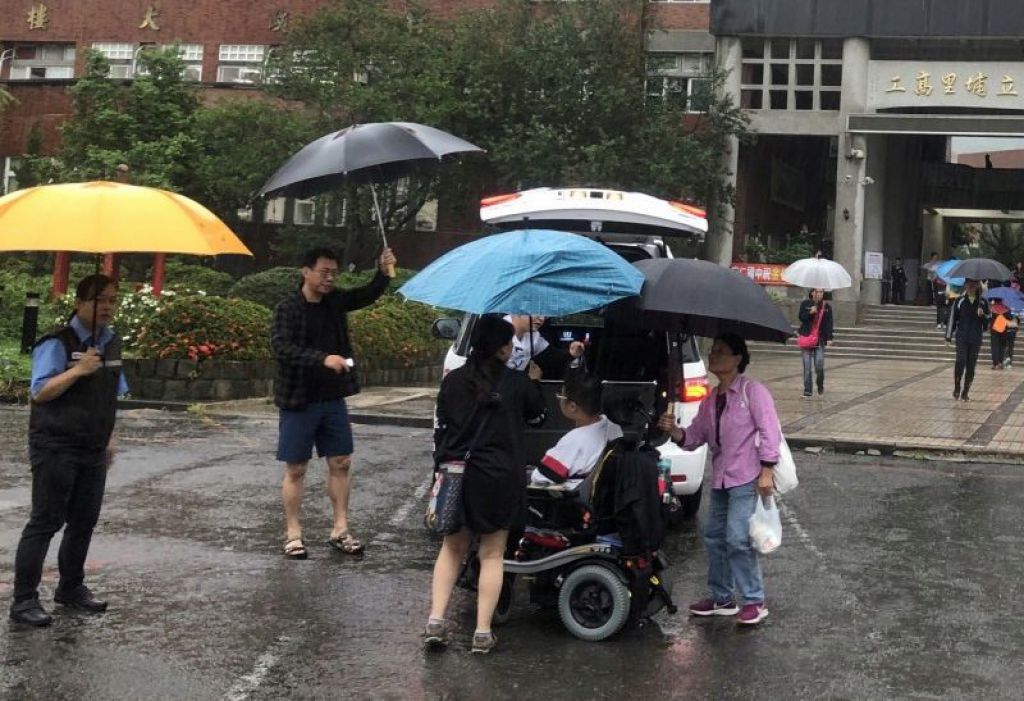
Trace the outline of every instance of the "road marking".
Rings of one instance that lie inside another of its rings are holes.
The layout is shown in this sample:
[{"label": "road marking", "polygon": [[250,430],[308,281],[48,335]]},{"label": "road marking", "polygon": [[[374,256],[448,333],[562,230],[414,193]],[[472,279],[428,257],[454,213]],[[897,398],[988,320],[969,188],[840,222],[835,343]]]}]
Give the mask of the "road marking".
[{"label": "road marking", "polygon": [[797,535],[797,539],[805,545],[820,561],[824,562],[825,558],[824,555],[818,548],[810,535],[799,522],[795,513],[792,508],[784,505],[779,500],[780,513],[783,519]]},{"label": "road marking", "polygon": [[426,479],[422,484],[418,486],[410,498],[400,505],[388,522],[389,529],[377,534],[372,540],[370,544],[375,545],[379,544],[384,541],[389,541],[394,539],[395,535],[390,529],[400,529],[407,520],[415,507],[420,504],[432,485],[433,480],[432,476]]},{"label": "road marking", "polygon": [[225,696],[226,701],[245,701],[259,688],[270,672],[278,663],[288,649],[298,643],[298,638],[282,635],[257,659],[251,671],[237,680]]}]

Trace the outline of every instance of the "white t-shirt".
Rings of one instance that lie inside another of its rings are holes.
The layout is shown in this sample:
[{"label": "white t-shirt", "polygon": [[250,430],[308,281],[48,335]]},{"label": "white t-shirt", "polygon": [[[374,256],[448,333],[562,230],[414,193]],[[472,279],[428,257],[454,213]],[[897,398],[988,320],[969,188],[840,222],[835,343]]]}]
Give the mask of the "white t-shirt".
[{"label": "white t-shirt", "polygon": [[571,488],[577,487],[594,468],[600,458],[607,443],[623,436],[622,428],[603,415],[593,424],[573,429],[564,435],[553,448],[548,451],[541,460],[542,467],[535,468],[531,477],[531,483],[544,485],[562,483]]},{"label": "white t-shirt", "polygon": [[[507,367],[514,370],[525,371],[531,358],[543,352],[550,344],[541,336],[540,332],[530,330],[521,337],[513,336],[513,348],[512,353],[507,363]],[[505,320],[511,322],[511,317],[506,315]]]}]

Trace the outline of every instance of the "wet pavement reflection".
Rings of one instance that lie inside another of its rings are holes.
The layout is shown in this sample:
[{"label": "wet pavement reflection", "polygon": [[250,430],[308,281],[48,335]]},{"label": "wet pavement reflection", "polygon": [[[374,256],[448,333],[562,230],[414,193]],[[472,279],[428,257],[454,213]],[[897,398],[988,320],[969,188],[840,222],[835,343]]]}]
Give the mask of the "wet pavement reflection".
[{"label": "wet pavement reflection", "polygon": [[[1020,514],[1024,505],[1024,473],[1020,467],[800,454],[801,488],[784,499],[784,546],[764,561],[771,615],[759,630],[738,630],[731,620],[694,621],[681,613],[603,644],[586,644],[567,635],[555,613],[531,607],[521,589],[511,621],[499,629],[499,651],[482,659],[468,655],[473,617],[471,596],[458,591],[453,616],[459,627],[449,651],[427,655],[419,645],[436,545],[420,526],[431,436],[423,429],[357,426],[353,528],[369,547],[364,559],[350,559],[327,547],[329,505],[323,490],[324,468],[309,470],[304,525],[311,560],[291,563],[281,556],[280,467],[272,461],[277,419],[270,414],[236,418],[133,410],[123,413],[117,436],[120,449],[87,567],[91,588],[111,602],[110,613],[96,618],[59,611],[49,630],[28,630],[0,624],[0,699],[524,699],[764,699],[1017,698],[1024,683],[1024,606],[1018,593],[1024,574]],[[30,504],[23,410],[0,409],[0,600],[8,602],[14,548]],[[680,606],[702,595],[707,562],[694,524],[669,535],[670,579]],[[44,577],[43,600],[49,608],[56,575],[54,544]]]}]

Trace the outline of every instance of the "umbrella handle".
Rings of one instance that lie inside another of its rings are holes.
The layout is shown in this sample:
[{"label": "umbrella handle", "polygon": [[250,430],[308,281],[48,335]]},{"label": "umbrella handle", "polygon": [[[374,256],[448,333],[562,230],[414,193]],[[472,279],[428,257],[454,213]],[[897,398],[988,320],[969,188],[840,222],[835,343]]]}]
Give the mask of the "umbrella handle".
[{"label": "umbrella handle", "polygon": [[[384,248],[389,248],[378,199],[376,191],[375,184],[371,183],[370,186],[374,209],[379,228],[380,233]],[[395,265],[389,264],[386,268],[385,273],[388,278],[395,278]]]}]

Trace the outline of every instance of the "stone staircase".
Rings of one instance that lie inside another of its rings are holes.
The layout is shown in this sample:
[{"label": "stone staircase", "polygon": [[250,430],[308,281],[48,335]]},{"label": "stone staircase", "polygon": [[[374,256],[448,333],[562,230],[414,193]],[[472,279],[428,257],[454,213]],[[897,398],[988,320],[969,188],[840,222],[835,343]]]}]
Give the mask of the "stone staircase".
[{"label": "stone staircase", "polygon": [[[945,346],[943,329],[936,328],[934,307],[883,305],[864,306],[861,326],[836,328],[834,345],[827,350],[827,357],[869,359],[889,358],[925,361],[955,361],[955,348]],[[784,345],[767,343],[750,343],[751,351],[756,354],[771,353],[799,354],[795,336]],[[989,340],[986,332],[978,364],[983,365],[989,356]]]}]

